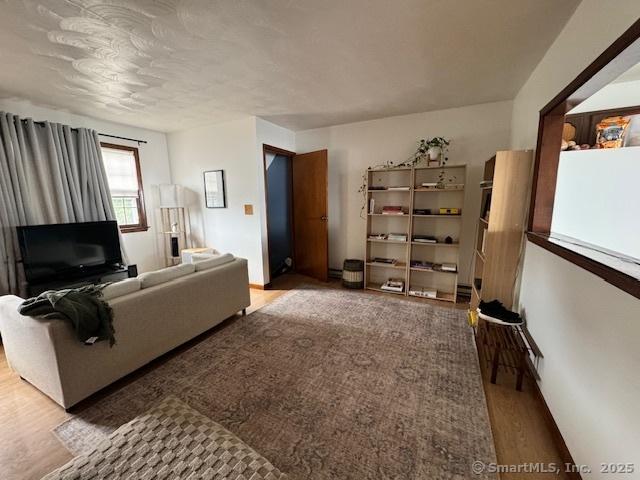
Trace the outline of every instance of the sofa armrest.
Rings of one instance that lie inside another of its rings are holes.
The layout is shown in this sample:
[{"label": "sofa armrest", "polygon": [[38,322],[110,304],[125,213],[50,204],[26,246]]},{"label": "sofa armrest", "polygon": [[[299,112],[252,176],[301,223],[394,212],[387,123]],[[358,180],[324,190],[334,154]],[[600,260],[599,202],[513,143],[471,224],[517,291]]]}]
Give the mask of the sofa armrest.
[{"label": "sofa armrest", "polygon": [[68,333],[61,331],[69,327],[60,320],[49,320],[23,316],[18,313],[18,307],[24,301],[20,297],[8,295],[0,297],[0,333],[4,347],[6,357],[10,367],[24,379],[30,382],[58,403],[63,404],[62,384],[58,367],[58,362],[55,338]]}]

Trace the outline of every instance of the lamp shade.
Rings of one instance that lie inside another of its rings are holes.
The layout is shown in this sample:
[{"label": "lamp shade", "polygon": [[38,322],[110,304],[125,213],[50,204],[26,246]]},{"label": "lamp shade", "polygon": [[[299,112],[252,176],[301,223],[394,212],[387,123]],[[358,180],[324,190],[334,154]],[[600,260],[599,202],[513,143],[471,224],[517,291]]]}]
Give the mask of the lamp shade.
[{"label": "lamp shade", "polygon": [[160,204],[160,208],[181,208],[185,206],[184,193],[184,189],[181,185],[171,184],[160,184],[159,187]]}]

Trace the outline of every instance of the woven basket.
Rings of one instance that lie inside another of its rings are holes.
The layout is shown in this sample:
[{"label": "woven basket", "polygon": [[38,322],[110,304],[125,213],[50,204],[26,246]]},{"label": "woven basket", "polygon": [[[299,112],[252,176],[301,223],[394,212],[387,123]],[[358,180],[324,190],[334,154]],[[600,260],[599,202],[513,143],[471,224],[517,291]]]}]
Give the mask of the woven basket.
[{"label": "woven basket", "polygon": [[360,289],[364,288],[364,263],[362,260],[352,259],[347,259],[344,261],[343,270],[342,283],[345,288]]}]

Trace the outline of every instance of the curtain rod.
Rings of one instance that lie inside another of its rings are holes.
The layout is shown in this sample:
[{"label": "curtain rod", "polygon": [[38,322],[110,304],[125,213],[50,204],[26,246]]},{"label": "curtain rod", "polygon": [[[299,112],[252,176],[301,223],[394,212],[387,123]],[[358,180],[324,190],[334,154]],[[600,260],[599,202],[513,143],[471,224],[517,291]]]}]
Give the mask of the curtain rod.
[{"label": "curtain rod", "polygon": [[[111,135],[110,134],[98,133],[99,136],[107,137],[117,139],[129,141],[136,142],[139,144],[137,145],[149,143],[145,140],[135,139],[126,137]],[[42,121],[34,121],[33,123],[38,125],[40,126],[44,126],[46,122]],[[79,129],[75,128],[70,129],[73,131],[77,131]],[[28,121],[26,120],[28,119],[20,119],[24,122]]]}]

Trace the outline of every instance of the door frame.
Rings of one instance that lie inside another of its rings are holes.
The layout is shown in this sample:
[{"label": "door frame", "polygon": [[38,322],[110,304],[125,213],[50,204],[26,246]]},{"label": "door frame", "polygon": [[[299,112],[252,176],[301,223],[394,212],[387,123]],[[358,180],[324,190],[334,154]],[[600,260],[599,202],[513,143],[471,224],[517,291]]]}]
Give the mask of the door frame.
[{"label": "door frame", "polygon": [[291,202],[291,209],[289,215],[289,220],[291,228],[290,236],[293,249],[291,253],[293,262],[292,271],[295,271],[296,264],[295,253],[295,234],[293,212],[293,190],[292,167],[293,160],[297,153],[291,151],[263,143],[263,170],[264,180],[265,202],[266,236],[266,249],[269,277],[269,281],[264,287],[269,287],[271,283],[271,262],[270,255],[269,232],[270,229],[269,224],[268,205],[269,193],[267,171],[266,154],[270,153],[284,156],[288,158],[287,169],[291,180],[288,185]]}]

